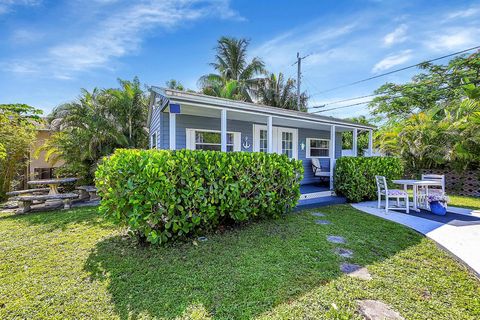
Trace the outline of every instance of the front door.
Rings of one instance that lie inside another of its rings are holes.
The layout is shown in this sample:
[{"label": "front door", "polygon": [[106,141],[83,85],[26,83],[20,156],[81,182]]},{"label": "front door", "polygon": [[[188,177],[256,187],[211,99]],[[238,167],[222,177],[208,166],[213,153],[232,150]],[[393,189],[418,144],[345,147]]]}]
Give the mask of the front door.
[{"label": "front door", "polygon": [[[293,158],[298,159],[298,129],[289,128],[281,127],[272,127],[273,140],[273,144],[272,148],[273,152],[281,154],[286,154],[289,158]],[[267,126],[254,124],[254,128],[253,151],[260,152],[267,152],[268,148]]]}]

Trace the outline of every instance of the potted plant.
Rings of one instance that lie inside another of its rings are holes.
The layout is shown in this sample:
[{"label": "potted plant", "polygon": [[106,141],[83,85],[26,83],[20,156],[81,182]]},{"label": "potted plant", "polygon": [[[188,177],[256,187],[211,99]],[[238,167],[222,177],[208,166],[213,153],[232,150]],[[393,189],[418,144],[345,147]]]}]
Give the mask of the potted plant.
[{"label": "potted plant", "polygon": [[431,194],[433,195],[428,195],[427,199],[432,213],[438,215],[445,215],[447,211],[447,204],[449,200],[449,199],[446,195],[442,194]]}]

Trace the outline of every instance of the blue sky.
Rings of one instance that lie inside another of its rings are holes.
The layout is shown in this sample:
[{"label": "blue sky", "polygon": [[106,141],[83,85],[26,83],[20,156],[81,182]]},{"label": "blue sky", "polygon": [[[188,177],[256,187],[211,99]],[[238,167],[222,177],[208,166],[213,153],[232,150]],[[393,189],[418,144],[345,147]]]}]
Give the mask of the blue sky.
[{"label": "blue sky", "polygon": [[[213,59],[215,40],[224,35],[251,39],[250,54],[262,58],[270,71],[296,76],[296,67],[291,65],[295,60],[296,52],[310,56],[303,61],[303,88],[311,95],[310,106],[368,94],[386,81],[402,82],[408,80],[416,70],[403,72],[358,85],[322,94],[319,92],[336,86],[471,47],[480,45],[480,4],[476,1],[286,1],[171,0],[153,1],[93,0],[89,1],[0,0],[0,103],[26,103],[42,109],[47,113],[54,107],[77,97],[81,88],[108,87],[117,86],[116,78],[131,79],[137,75],[144,84],[163,86],[168,79],[175,78],[191,89],[196,89],[199,76],[212,71],[208,64]],[[325,113],[332,116],[347,117],[368,113],[365,106],[357,106]]]}]

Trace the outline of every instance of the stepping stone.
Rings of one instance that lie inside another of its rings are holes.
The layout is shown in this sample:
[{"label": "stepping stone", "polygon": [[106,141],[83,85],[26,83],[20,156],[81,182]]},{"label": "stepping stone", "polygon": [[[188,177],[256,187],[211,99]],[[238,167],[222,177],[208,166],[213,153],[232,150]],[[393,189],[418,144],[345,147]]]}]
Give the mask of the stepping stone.
[{"label": "stepping stone", "polygon": [[341,248],[336,248],[334,251],[336,254],[344,258],[352,258],[353,256],[353,251],[347,249]]},{"label": "stepping stone", "polygon": [[326,215],[324,214],[319,212],[316,212],[312,213],[313,216],[318,217],[323,217]]},{"label": "stepping stone", "polygon": [[357,301],[358,307],[358,313],[362,315],[365,319],[370,320],[385,320],[383,319],[392,320],[404,320],[404,318],[396,311],[386,304],[380,301],[372,300],[361,300]]},{"label": "stepping stone", "polygon": [[363,267],[359,265],[346,263],[342,263],[340,266],[340,270],[351,277],[357,278],[363,280],[371,280],[372,278],[367,268]]},{"label": "stepping stone", "polygon": [[331,222],[327,220],[316,220],[316,222],[315,220],[316,224],[322,225],[326,225],[331,224]]},{"label": "stepping stone", "polygon": [[339,236],[327,236],[327,241],[328,241],[332,243],[338,243],[336,244],[343,243],[341,244],[346,243],[346,241],[343,237]]}]

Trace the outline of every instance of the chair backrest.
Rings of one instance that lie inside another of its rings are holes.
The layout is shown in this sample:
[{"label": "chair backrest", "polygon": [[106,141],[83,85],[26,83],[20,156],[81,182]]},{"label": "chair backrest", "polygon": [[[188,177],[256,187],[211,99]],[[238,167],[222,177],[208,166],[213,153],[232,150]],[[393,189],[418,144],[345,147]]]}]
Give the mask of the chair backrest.
[{"label": "chair backrest", "polygon": [[387,179],[383,176],[375,176],[377,187],[378,192],[385,191],[386,194],[388,191],[388,186],[386,180]]},{"label": "chair backrest", "polygon": [[445,192],[445,177],[444,175],[428,174],[422,174],[422,177],[421,175],[422,180],[435,181],[437,181],[441,183],[441,187],[443,192]]},{"label": "chair backrest", "polygon": [[314,167],[318,168],[320,171],[321,167],[320,162],[318,158],[313,158],[312,160],[311,158],[312,166],[312,170],[315,171],[316,169]]}]

